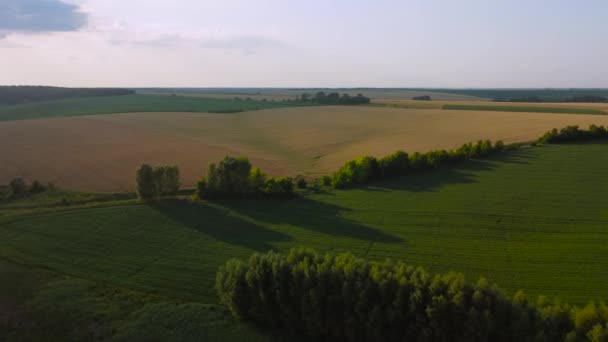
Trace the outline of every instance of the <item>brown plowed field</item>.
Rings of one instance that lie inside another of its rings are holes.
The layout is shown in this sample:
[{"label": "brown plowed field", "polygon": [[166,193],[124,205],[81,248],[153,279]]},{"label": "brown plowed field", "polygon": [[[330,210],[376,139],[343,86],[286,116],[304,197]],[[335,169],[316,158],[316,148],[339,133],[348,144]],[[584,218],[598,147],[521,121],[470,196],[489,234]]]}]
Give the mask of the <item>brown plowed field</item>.
[{"label": "brown plowed field", "polygon": [[320,175],[336,169],[345,161],[364,154],[380,156],[402,149],[410,152],[456,147],[465,142],[481,139],[501,139],[507,142],[533,140],[548,129],[574,124],[585,126],[592,124],[608,125],[608,116],[470,111],[451,111],[369,107],[353,107],[335,106],[274,109],[232,114],[178,113],[133,113],[22,121],[0,122],[0,185],[17,176],[51,182],[65,188],[87,191],[114,191],[133,190],[134,170],[143,162],[154,164],[173,163],[179,165],[185,187],[193,186],[211,161],[216,161],[227,155],[246,155],[257,165],[273,175]]}]

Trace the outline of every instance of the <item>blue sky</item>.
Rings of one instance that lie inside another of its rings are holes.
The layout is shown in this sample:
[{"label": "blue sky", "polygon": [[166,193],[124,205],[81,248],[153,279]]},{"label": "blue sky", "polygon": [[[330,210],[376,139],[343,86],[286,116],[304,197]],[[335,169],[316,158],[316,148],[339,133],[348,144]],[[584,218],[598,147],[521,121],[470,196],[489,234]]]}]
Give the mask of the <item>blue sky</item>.
[{"label": "blue sky", "polygon": [[43,84],[69,86],[266,87],[608,87],[608,0],[560,1],[487,0],[353,1],[305,1],[93,0],[1,0],[0,5],[0,63],[4,66],[0,76],[0,84]]}]

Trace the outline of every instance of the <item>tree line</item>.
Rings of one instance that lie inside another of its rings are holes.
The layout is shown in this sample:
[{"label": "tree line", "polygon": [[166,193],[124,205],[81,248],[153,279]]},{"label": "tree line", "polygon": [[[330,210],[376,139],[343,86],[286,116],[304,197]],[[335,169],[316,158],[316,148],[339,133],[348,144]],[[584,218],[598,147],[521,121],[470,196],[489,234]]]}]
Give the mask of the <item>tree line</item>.
[{"label": "tree line", "polygon": [[0,86],[0,104],[4,104],[8,105],[31,102],[45,101],[69,98],[87,97],[110,96],[128,95],[135,94],[135,90],[116,88],[69,88],[42,86]]},{"label": "tree line", "polygon": [[572,126],[568,126],[559,130],[555,128],[547,132],[537,140],[540,143],[553,144],[573,142],[578,142],[589,141],[608,138],[608,132],[607,128],[603,126],[591,125],[589,126],[588,130],[583,130],[579,128],[579,126],[574,125]]},{"label": "tree line", "polygon": [[29,185],[24,178],[18,177],[13,179],[9,182],[7,198],[12,200],[21,198],[25,197],[29,195],[38,194],[46,191],[50,189],[54,189],[54,183],[49,183],[45,185],[37,180],[33,180]]},{"label": "tree line", "polygon": [[330,185],[336,188],[342,188],[353,185],[366,183],[376,180],[393,178],[406,175],[410,173],[424,171],[437,168],[441,165],[451,164],[470,159],[484,158],[493,153],[509,149],[516,148],[517,145],[506,145],[501,141],[493,143],[489,140],[480,140],[476,144],[470,143],[462,145],[460,148],[447,151],[445,150],[437,150],[424,153],[417,152],[410,155],[403,151],[398,151],[392,154],[379,159],[369,156],[363,156],[347,162],[337,171],[330,176],[324,177],[322,181],[326,185]]},{"label": "tree line", "polygon": [[295,100],[298,102],[307,102],[320,104],[327,105],[353,105],[366,104],[370,103],[370,99],[366,97],[361,94],[357,94],[356,96],[352,96],[346,93],[341,94],[334,92],[327,94],[322,91],[320,91],[314,94],[304,93]]},{"label": "tree line", "polygon": [[520,291],[512,297],[507,296],[494,285],[482,279],[474,283],[468,282],[460,273],[430,274],[421,268],[394,261],[374,262],[355,257],[351,254],[321,254],[311,249],[299,248],[291,250],[286,254],[272,252],[252,255],[247,262],[232,258],[218,270],[215,287],[221,301],[236,318],[252,321],[265,326],[303,334],[317,339],[341,341],[596,341],[606,341],[608,337],[608,305],[593,303],[581,308],[558,302],[551,302],[540,296],[535,303]]}]

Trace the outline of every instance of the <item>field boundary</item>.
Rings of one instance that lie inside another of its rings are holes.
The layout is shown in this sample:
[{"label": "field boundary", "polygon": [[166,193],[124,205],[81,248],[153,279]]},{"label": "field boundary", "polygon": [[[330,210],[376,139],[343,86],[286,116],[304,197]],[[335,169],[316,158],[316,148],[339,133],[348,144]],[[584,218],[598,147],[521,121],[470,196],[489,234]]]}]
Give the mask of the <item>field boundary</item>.
[{"label": "field boundary", "polygon": [[519,112],[551,113],[562,114],[580,114],[603,115],[607,115],[608,113],[599,109],[585,108],[559,107],[531,106],[515,106],[493,105],[468,105],[446,104],[441,107],[444,110],[460,110],[483,111]]}]

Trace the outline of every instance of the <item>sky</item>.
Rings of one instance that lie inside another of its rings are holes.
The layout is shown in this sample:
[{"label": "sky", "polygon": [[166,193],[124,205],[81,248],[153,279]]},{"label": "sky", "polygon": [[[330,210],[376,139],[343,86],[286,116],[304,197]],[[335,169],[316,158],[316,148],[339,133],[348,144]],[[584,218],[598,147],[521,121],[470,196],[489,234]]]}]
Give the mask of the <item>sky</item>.
[{"label": "sky", "polygon": [[0,85],[31,85],[129,87],[424,87],[485,88],[536,87],[608,87],[608,1],[604,0],[409,0],[377,0],[373,1],[343,0],[217,0],[0,0]]}]

